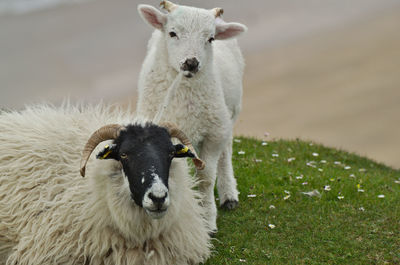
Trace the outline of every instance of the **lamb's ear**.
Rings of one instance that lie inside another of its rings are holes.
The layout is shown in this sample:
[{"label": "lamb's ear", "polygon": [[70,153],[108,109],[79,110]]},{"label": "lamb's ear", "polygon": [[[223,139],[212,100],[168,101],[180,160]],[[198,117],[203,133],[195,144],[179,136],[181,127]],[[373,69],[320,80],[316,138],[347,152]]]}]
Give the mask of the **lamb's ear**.
[{"label": "lamb's ear", "polygon": [[167,21],[167,15],[161,12],[157,9],[152,6],[148,5],[144,5],[142,4],[138,6],[138,11],[143,20],[149,24],[150,25],[158,29],[162,30],[164,26]]},{"label": "lamb's ear", "polygon": [[216,32],[215,39],[220,40],[228,39],[231,38],[235,37],[244,32],[247,31],[247,27],[245,25],[238,23],[233,22],[229,23],[224,22],[221,18],[216,18]]}]

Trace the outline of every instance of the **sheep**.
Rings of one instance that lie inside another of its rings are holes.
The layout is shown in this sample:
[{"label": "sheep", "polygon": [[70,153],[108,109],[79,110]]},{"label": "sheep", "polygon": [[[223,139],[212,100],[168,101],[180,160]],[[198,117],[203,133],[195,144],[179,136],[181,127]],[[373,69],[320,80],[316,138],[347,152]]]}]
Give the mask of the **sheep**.
[{"label": "sheep", "polygon": [[[192,157],[196,166],[201,169],[205,165],[198,158],[187,137],[175,126],[168,123],[158,126],[120,109],[106,106],[72,106],[56,107],[40,105],[27,108],[19,112],[13,111],[0,114],[0,237],[0,264],[142,264],[162,265],[171,264],[197,264],[206,260],[210,254],[210,238],[199,193],[193,189],[195,181],[189,174],[189,168],[185,159],[172,159],[176,157]],[[171,137],[179,139],[183,144],[172,145]],[[98,154],[98,159],[89,159],[92,151]],[[103,140],[108,145],[95,147]],[[87,177],[80,179],[78,169],[81,162],[80,174]]]},{"label": "sheep", "polygon": [[[225,23],[221,17],[223,11],[220,7],[210,10],[178,5],[165,0],[161,4],[168,13],[164,13],[149,5],[138,5],[138,12],[145,22],[155,28],[148,45],[148,50],[139,75],[138,88],[137,113],[151,119],[167,120],[176,123],[192,141],[194,145],[199,151],[200,158],[204,160],[207,166],[203,171],[196,173],[201,182],[200,190],[204,195],[203,204],[207,211],[208,221],[210,229],[217,233],[217,227],[216,223],[217,213],[214,196],[214,187],[216,178],[218,174],[217,185],[221,208],[232,209],[237,207],[239,201],[236,180],[234,176],[232,165],[232,135],[233,127],[241,109],[242,87],[242,81],[244,66],[244,61],[235,37],[248,29],[240,23]],[[173,93],[169,93],[171,89],[175,89]],[[179,80],[177,86],[174,81]],[[178,79],[183,75],[183,80]]]}]

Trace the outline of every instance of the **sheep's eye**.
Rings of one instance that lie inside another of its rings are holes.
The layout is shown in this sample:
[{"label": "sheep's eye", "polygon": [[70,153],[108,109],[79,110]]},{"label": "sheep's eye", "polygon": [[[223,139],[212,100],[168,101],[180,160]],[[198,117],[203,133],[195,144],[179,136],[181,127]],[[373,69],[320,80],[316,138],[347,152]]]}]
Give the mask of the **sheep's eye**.
[{"label": "sheep's eye", "polygon": [[211,43],[215,40],[214,37],[212,37],[208,39],[208,42]]},{"label": "sheep's eye", "polygon": [[176,37],[177,37],[177,34],[174,32],[169,32],[169,34],[171,38]]},{"label": "sheep's eye", "polygon": [[120,155],[121,159],[127,159],[128,155],[124,153],[123,153]]}]

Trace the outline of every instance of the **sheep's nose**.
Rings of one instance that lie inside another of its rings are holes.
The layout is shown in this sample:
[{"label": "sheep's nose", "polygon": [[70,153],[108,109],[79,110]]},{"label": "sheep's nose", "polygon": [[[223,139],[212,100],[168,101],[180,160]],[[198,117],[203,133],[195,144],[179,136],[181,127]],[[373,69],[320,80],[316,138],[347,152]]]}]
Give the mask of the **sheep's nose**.
[{"label": "sheep's nose", "polygon": [[199,61],[195,58],[188,58],[183,64],[181,68],[184,71],[188,71],[192,73],[196,73],[198,70],[199,65]]},{"label": "sheep's nose", "polygon": [[166,191],[164,194],[165,195],[160,196],[156,196],[152,193],[148,193],[150,194],[148,195],[150,199],[151,199],[153,203],[157,208],[157,209],[161,209],[168,195]]}]

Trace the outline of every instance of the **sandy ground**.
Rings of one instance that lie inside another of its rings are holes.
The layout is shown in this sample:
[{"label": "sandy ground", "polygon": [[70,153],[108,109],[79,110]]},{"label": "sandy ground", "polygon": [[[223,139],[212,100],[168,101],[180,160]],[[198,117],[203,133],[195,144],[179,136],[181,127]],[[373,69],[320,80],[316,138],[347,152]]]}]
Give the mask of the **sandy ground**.
[{"label": "sandy ground", "polygon": [[[361,154],[395,167],[400,168],[400,100],[400,4],[394,0],[365,0],[287,1],[259,0],[249,1],[244,8],[242,1],[218,1],[204,0],[201,5],[211,8],[216,5],[224,7],[226,19],[246,23],[250,30],[240,40],[247,61],[243,109],[234,134],[264,138],[264,132],[270,132],[270,138],[297,138],[308,139]],[[45,100],[58,103],[67,96],[75,100],[117,102],[134,101],[137,76],[151,30],[140,19],[136,12],[137,0],[93,0],[74,5],[66,5],[22,15],[0,15],[0,107],[19,108],[28,103]],[[197,2],[192,0],[180,2],[192,4]],[[158,1],[151,1],[150,4],[157,5]]]},{"label": "sandy ground", "polygon": [[400,67],[400,7],[381,14],[367,18],[343,29],[337,29],[291,43],[283,47],[268,49],[260,54],[247,54],[247,69],[245,77],[245,89],[242,114],[235,130],[236,134],[251,135],[261,138],[268,131],[272,137],[283,138],[297,138],[308,139],[355,152],[400,168]]}]

